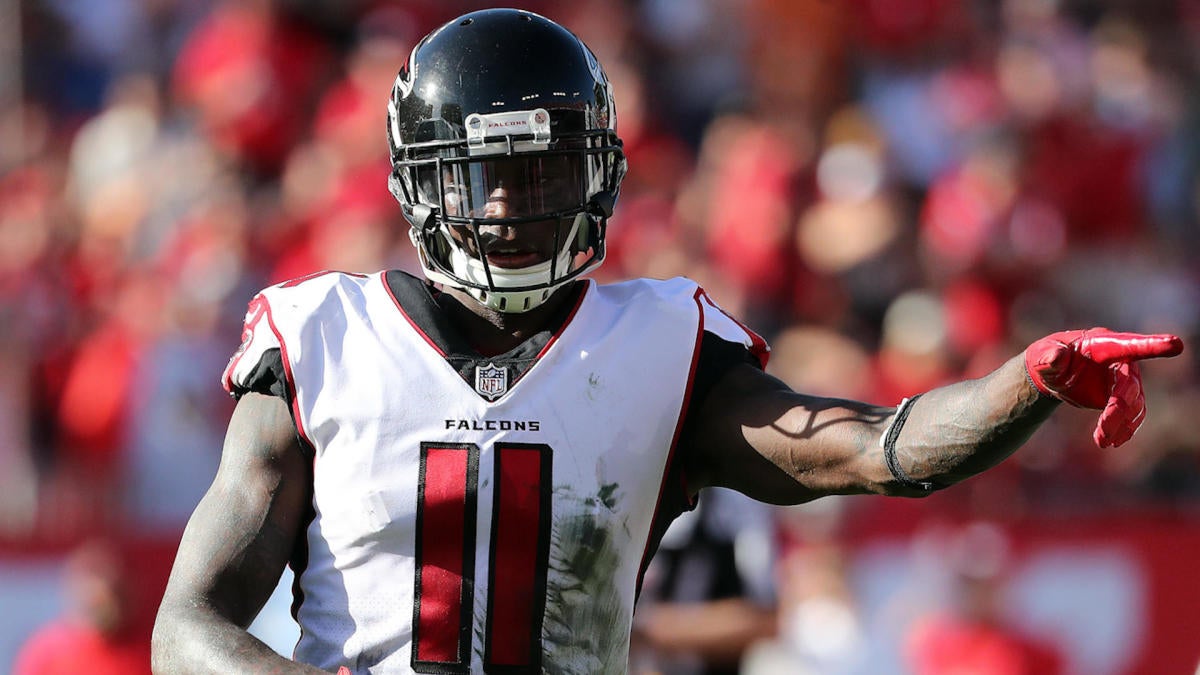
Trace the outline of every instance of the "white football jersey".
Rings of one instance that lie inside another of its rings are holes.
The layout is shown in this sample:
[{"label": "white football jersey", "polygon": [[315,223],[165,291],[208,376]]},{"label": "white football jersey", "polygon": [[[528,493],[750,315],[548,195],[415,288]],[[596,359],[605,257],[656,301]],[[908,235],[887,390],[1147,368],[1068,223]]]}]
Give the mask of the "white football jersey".
[{"label": "white football jersey", "polygon": [[705,336],[738,345],[739,353],[765,359],[766,343],[720,310],[691,280],[639,280],[609,285],[583,281],[559,328],[505,355],[487,359],[469,350],[440,313],[430,287],[407,274],[394,272],[369,275],[323,274],[267,288],[251,302],[242,344],[225,373],[225,386],[237,394],[258,387],[275,358],[275,391],[288,397],[299,433],[313,451],[312,518],[296,559],[295,612],[302,631],[294,658],[331,671],[344,665],[356,673],[624,673],[627,667],[631,622],[641,575],[668,521],[690,505],[677,454]]}]

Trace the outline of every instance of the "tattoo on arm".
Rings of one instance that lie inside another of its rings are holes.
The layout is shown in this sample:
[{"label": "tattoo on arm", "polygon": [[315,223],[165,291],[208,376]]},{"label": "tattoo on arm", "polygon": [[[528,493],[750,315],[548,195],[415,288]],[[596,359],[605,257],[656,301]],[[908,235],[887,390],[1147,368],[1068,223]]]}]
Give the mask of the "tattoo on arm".
[{"label": "tattoo on arm", "polygon": [[879,454],[878,435],[894,409],[859,402],[806,395],[791,390],[786,384],[758,370],[747,367],[731,371],[711,393],[697,417],[701,424],[685,439],[689,463],[685,467],[690,487],[718,486],[734,489],[761,501],[776,504],[797,504],[826,495],[879,491],[875,485],[886,481],[882,475],[864,482],[860,467],[876,465],[872,455]]},{"label": "tattoo on arm", "polygon": [[[946,487],[997,465],[1020,447],[1057,407],[1056,400],[1041,395],[1027,382],[1019,356],[982,379],[962,382],[928,392],[913,406],[909,418],[896,441],[896,457],[902,471],[915,481],[928,481],[938,488]],[[897,482],[887,491],[892,494],[915,495],[921,491]]]},{"label": "tattoo on arm", "polygon": [[907,411],[907,420],[893,426],[894,457],[890,463],[881,438],[896,417],[897,409],[852,401],[802,395],[761,372],[732,371],[709,396],[699,417],[702,425],[686,439],[691,446],[688,482],[695,488],[711,485],[735,489],[762,501],[779,504],[794,504],[832,494],[874,493],[899,496],[924,496],[995,466],[1021,446],[1057,406],[1055,400],[1041,395],[1028,383],[1020,356],[988,375],[925,392]]}]

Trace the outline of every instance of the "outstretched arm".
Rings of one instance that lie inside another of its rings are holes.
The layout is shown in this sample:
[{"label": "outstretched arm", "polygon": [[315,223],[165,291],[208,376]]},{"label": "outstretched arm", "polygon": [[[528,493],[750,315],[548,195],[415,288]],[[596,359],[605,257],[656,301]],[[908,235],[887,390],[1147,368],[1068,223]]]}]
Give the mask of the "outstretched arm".
[{"label": "outstretched arm", "polygon": [[153,669],[157,673],[319,673],[323,671],[285,659],[245,631],[276,586],[300,531],[311,492],[308,460],[298,443],[285,403],[277,398],[251,393],[241,398],[231,420],[217,477],[193,515],[185,531],[155,625],[152,646]]},{"label": "outstretched arm", "polygon": [[[1143,336],[1098,330],[1059,332],[1039,341],[989,375],[928,391],[897,416],[898,409],[799,394],[774,378],[748,366],[735,368],[713,389],[697,412],[691,435],[687,469],[691,489],[722,485],[770,503],[799,503],[830,494],[874,493],[920,497],[997,465],[1021,446],[1062,400],[1083,407],[1102,409],[1096,436],[1097,444],[1112,445],[1127,441],[1145,414],[1136,359],[1178,355],[1183,345],[1174,336]],[[892,437],[894,455],[890,468],[882,438]]]}]

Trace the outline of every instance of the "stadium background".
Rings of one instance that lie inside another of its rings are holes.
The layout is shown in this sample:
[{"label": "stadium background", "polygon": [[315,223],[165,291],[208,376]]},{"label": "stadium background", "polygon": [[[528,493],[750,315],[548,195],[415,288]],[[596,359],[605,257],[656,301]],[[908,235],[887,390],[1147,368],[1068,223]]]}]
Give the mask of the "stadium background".
[{"label": "stadium background", "polygon": [[[598,52],[616,86],[620,123],[631,163],[600,277],[689,275],[774,344],[772,371],[802,391],[889,403],[953,379],[981,374],[1047,331],[1090,325],[1183,335],[1193,346],[1182,358],[1145,365],[1150,418],[1134,441],[1114,452],[1090,444],[1091,414],[1063,410],[1013,459],[986,475],[926,500],[838,498],[773,514],[782,613],[822,596],[854,616],[851,633],[803,635],[792,621],[776,643],[831,672],[907,672],[914,626],[953,602],[954,580],[969,577],[997,585],[1005,624],[1053,644],[1074,674],[1191,674],[1200,660],[1200,463],[1200,378],[1195,359],[1200,301],[1200,0],[1002,0],[677,0],[538,2],[524,4],[572,27]],[[198,0],[0,1],[0,577],[0,672],[33,630],[63,610],[63,560],[82,542],[100,537],[119,543],[138,581],[140,626],[148,627],[183,524],[215,470],[230,402],[216,380],[237,342],[245,303],[259,286],[317,270],[417,269],[403,222],[385,187],[384,96],[415,39],[442,21],[484,4],[464,1]]]}]

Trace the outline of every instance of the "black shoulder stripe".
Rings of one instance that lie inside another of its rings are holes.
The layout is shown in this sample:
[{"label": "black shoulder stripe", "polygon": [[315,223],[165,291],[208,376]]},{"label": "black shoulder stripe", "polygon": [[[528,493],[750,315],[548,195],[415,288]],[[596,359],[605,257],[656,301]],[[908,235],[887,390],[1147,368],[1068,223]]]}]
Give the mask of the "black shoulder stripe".
[{"label": "black shoulder stripe", "polygon": [[273,348],[265,351],[246,378],[245,382],[235,382],[233,396],[239,399],[247,393],[252,392],[279,397],[290,404],[289,394],[280,348]]},{"label": "black shoulder stripe", "polygon": [[385,275],[385,280],[393,296],[404,312],[425,334],[443,354],[450,355],[469,353],[470,348],[467,342],[461,338],[439,306],[426,282],[400,270],[390,270]]},{"label": "black shoulder stripe", "polygon": [[236,400],[251,392],[268,396],[275,396],[286,404],[296,430],[296,440],[300,440],[300,446],[311,456],[313,452],[312,446],[300,432],[300,425],[296,424],[295,409],[292,405],[292,395],[289,391],[286,371],[283,370],[283,351],[276,347],[265,351],[246,377],[246,382],[234,383],[233,395]]},{"label": "black shoulder stripe", "polygon": [[297,429],[297,438],[304,449],[311,455],[314,450],[305,437],[299,431],[300,425],[296,423],[295,410],[292,404],[280,348],[273,348],[265,351],[247,377],[245,383],[235,383],[233,394],[237,399],[250,392],[277,397],[284,401]]}]

